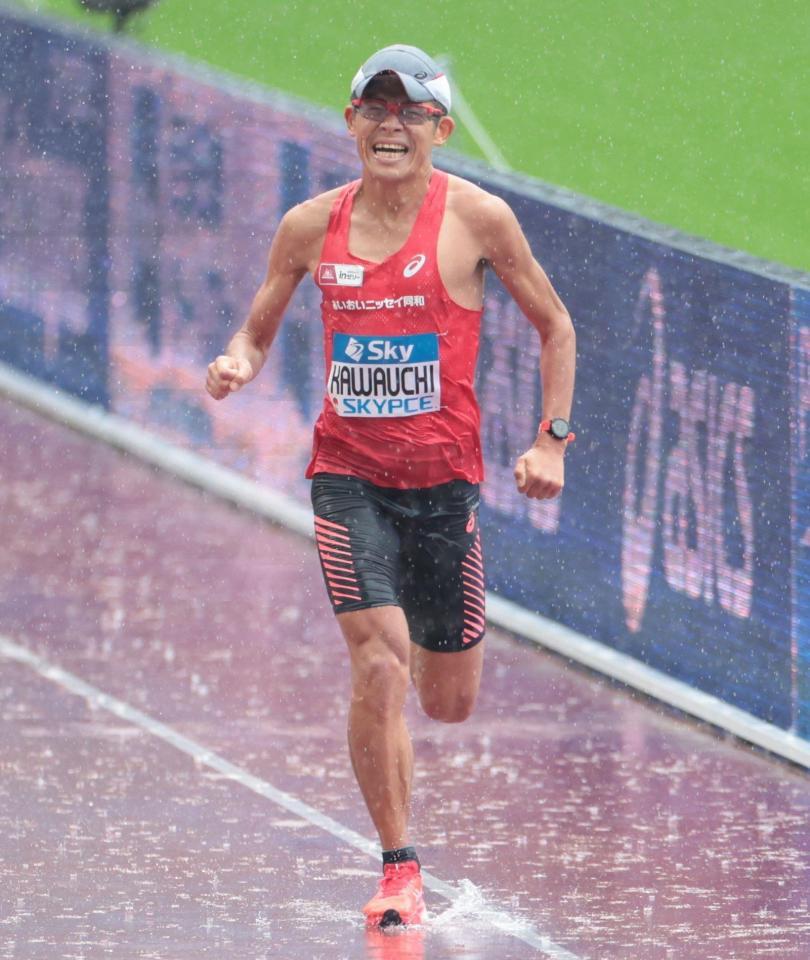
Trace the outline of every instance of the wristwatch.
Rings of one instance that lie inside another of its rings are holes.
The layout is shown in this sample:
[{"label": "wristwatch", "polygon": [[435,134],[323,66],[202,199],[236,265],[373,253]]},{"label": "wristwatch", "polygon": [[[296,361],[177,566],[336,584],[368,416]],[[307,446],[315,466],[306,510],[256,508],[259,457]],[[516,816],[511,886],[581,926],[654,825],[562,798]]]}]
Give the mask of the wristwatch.
[{"label": "wristwatch", "polygon": [[576,435],[570,431],[570,426],[568,421],[562,418],[547,419],[542,421],[539,428],[540,432],[549,432],[556,440],[563,441],[573,442]]}]

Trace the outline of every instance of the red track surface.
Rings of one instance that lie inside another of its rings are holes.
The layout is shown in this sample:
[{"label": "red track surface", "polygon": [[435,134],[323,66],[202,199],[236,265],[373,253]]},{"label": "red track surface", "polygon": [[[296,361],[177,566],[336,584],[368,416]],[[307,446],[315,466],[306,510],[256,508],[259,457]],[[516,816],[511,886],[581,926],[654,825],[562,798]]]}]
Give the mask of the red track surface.
[{"label": "red track surface", "polygon": [[[0,656],[0,958],[161,958],[356,960],[511,960],[555,955],[519,937],[526,923],[581,960],[805,960],[810,954],[810,781],[801,772],[663,711],[648,702],[492,630],[479,711],[464,726],[435,725],[408,705],[417,758],[413,833],[427,870],[465,891],[455,906],[431,893],[432,919],[423,930],[402,936],[366,935],[358,911],[377,881],[378,864],[323,830],[40,675],[28,666]],[[342,641],[328,608],[313,546],[56,425],[2,403],[0,414],[0,633],[366,836],[373,834],[349,768],[344,729],[349,676]],[[480,895],[514,917],[514,930],[500,932],[478,914]]]}]

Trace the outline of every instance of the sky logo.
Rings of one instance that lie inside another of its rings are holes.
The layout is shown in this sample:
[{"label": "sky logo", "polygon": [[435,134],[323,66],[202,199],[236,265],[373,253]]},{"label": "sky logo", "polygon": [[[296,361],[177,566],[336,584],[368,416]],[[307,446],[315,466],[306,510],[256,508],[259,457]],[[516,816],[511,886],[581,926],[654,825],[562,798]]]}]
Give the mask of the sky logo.
[{"label": "sky logo", "polygon": [[390,365],[400,365],[439,362],[438,334],[434,333],[415,334],[391,337],[341,333],[335,332],[332,345],[332,357],[341,364]]},{"label": "sky logo", "polygon": [[350,337],[345,347],[345,354],[351,359],[356,362],[360,360],[362,356],[364,348],[363,344],[359,341],[352,337]]}]

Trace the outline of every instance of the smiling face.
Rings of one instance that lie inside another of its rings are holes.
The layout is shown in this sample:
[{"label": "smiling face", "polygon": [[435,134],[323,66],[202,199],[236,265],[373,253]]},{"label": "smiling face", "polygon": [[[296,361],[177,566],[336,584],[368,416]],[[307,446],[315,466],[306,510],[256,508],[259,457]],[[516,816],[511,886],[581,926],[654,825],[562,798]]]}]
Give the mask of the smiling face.
[{"label": "smiling face", "polygon": [[[355,138],[359,155],[365,171],[378,178],[398,182],[414,177],[427,177],[432,169],[431,155],[433,147],[446,143],[454,127],[454,121],[448,115],[420,124],[404,124],[398,114],[388,112],[383,120],[375,121],[365,118],[353,107],[346,107],[345,116],[350,134]],[[369,83],[363,95],[364,99],[378,99],[386,102],[405,103],[409,100],[399,79],[393,75],[380,75]]]}]

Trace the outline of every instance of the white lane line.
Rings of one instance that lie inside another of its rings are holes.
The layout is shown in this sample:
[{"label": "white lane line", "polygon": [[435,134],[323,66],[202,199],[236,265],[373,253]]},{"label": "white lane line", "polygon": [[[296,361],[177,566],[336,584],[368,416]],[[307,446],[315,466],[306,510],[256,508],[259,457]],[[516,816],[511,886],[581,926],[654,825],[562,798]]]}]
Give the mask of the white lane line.
[{"label": "white lane line", "polygon": [[[378,860],[380,855],[378,845],[290,794],[251,774],[165,724],[97,688],[0,634],[0,655],[30,667],[44,678],[85,699],[93,707],[106,710],[188,755],[197,763],[225,775],[298,817],[307,821],[354,848]],[[533,947],[553,960],[582,960],[578,956],[558,945],[537,931],[527,922],[486,903],[477,907],[477,918],[485,920],[496,929]],[[447,882],[423,870],[423,880],[429,889],[454,903],[463,896],[462,892]]]},{"label": "white lane line", "polygon": [[511,170],[509,164],[478,118],[469,102],[463,94],[458,83],[453,74],[451,57],[447,54],[441,54],[436,57],[437,62],[452,79],[452,92],[453,108],[451,112],[459,118],[483,154],[489,164],[498,171],[507,173]]}]

